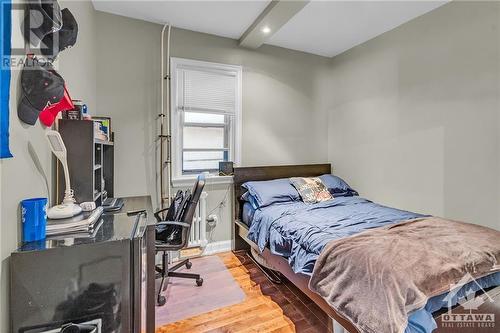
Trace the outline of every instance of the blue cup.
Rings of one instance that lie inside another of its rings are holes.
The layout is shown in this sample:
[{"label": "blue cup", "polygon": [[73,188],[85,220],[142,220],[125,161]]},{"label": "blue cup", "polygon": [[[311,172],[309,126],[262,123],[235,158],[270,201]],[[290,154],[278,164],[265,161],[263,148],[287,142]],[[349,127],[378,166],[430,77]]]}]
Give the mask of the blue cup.
[{"label": "blue cup", "polygon": [[32,198],[32,199],[21,200],[22,219],[23,227],[23,242],[29,242],[41,240],[45,239],[46,235],[46,231],[47,217],[46,212],[47,202],[47,198]]}]

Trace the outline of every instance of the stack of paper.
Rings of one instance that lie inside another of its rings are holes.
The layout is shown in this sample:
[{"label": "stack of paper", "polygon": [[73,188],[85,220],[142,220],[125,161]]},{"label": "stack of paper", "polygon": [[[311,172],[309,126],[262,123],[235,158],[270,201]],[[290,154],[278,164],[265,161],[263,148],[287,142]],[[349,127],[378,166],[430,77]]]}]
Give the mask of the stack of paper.
[{"label": "stack of paper", "polygon": [[47,219],[46,234],[48,236],[74,234],[87,234],[91,235],[96,227],[99,225],[100,218],[103,212],[103,207],[97,207],[96,209],[90,212],[84,212],[76,216],[70,218],[62,219]]}]

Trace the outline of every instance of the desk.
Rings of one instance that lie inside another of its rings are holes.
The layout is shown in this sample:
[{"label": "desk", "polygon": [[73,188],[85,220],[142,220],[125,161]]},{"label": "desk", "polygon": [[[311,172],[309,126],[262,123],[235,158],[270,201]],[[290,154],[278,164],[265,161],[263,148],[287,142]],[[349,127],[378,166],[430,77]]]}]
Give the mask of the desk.
[{"label": "desk", "polygon": [[[124,206],[120,211],[103,215],[99,229],[94,238],[79,238],[71,237],[27,243],[12,254],[10,263],[11,269],[11,293],[10,302],[12,331],[16,333],[47,332],[66,323],[100,322],[101,332],[105,333],[154,332],[155,319],[154,274],[154,229],[155,219],[153,214],[150,196],[124,198]],[[126,211],[144,209],[147,213],[128,217]]]}]

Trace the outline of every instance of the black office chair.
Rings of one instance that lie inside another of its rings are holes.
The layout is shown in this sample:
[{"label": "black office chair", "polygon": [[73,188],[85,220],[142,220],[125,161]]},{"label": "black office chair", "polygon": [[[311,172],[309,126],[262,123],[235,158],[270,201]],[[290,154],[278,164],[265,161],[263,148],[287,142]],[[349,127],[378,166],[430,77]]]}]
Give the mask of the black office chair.
[{"label": "black office chair", "polygon": [[[161,306],[165,304],[166,298],[161,294],[166,287],[165,278],[172,277],[195,279],[197,286],[202,286],[204,280],[197,274],[174,272],[184,265],[189,270],[193,264],[187,259],[182,261],[170,268],[168,266],[168,252],[181,250],[186,247],[189,239],[190,231],[197,205],[205,185],[205,176],[199,175],[192,191],[178,192],[170,207],[159,211],[154,214],[158,222],[156,225],[156,243],[155,245],[156,253],[162,252],[162,258],[161,265],[154,267],[161,278],[160,286],[157,297],[157,303]],[[166,212],[165,216],[162,215]]]}]

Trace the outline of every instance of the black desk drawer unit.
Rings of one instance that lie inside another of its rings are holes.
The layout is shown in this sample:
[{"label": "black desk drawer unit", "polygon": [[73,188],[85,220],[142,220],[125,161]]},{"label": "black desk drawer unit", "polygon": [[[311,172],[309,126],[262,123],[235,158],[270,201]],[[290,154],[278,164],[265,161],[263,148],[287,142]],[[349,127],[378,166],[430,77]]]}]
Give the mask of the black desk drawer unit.
[{"label": "black desk drawer unit", "polygon": [[[125,198],[125,204],[121,211],[111,215],[103,215],[101,226],[94,238],[63,238],[27,244],[11,255],[11,292],[10,303],[12,332],[20,333],[60,332],[63,325],[80,324],[82,328],[95,328],[96,333],[110,333],[151,332],[151,326],[146,331],[146,320],[152,323],[154,330],[154,296],[148,299],[147,291],[152,288],[154,294],[154,266],[149,269],[148,265],[154,264],[154,258],[147,257],[154,254],[154,233],[149,231],[152,226],[149,222],[153,216],[151,212],[151,202],[149,197]],[[144,208],[147,213],[128,217],[126,211]],[[153,247],[153,251],[148,251],[149,243]]]}]

